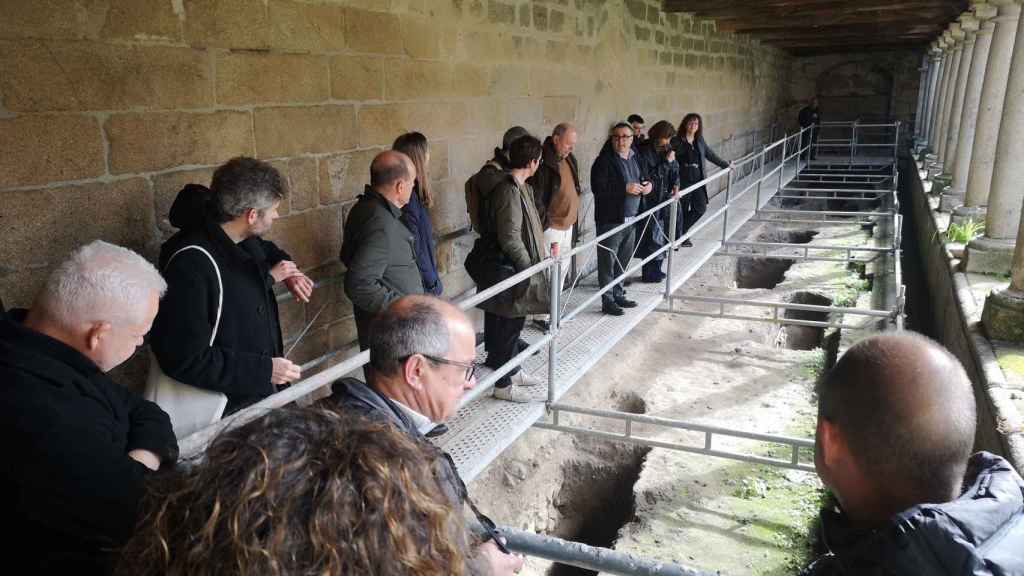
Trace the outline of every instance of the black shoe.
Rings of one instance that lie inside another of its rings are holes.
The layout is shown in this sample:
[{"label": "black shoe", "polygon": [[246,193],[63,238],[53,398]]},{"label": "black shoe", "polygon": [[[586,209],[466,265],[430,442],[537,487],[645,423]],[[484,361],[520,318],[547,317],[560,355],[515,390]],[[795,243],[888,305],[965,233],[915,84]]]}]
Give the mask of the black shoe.
[{"label": "black shoe", "polygon": [[442,423],[437,425],[426,433],[425,436],[429,438],[437,437],[443,435],[449,431],[448,427]]},{"label": "black shoe", "polygon": [[[520,338],[517,342],[517,354],[522,352],[527,349],[530,345],[528,342]],[[530,356],[534,356],[540,353],[540,349],[536,350]]]},{"label": "black shoe", "polygon": [[549,321],[541,319],[534,319],[532,322],[533,326],[545,333],[550,330],[550,325]]},{"label": "black shoe", "polygon": [[683,242],[682,241],[681,247],[692,247],[693,245],[690,239],[688,239]]},{"label": "black shoe", "polygon": [[615,299],[615,303],[618,307],[623,308],[633,308],[637,306],[637,302],[636,302],[624,297]]},{"label": "black shoe", "polygon": [[659,273],[647,276],[642,276],[641,282],[646,283],[659,283],[663,281],[666,277],[665,273]]},{"label": "black shoe", "polygon": [[613,302],[604,302],[602,305],[602,313],[609,315],[616,316],[621,316],[625,313],[623,309],[617,304]]}]

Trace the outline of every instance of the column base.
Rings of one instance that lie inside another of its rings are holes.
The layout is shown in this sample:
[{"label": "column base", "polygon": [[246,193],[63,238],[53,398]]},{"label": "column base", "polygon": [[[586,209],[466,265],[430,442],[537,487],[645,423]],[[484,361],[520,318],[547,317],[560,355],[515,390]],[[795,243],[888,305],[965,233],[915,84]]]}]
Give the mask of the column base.
[{"label": "column base", "polygon": [[961,205],[953,210],[951,218],[951,223],[961,225],[968,221],[972,220],[976,222],[984,222],[987,214],[987,207],[983,206],[969,207],[965,205]]},{"label": "column base", "polygon": [[926,163],[927,177],[930,180],[934,180],[941,177],[943,169],[943,165],[936,163]]},{"label": "column base", "polygon": [[965,194],[964,194],[952,189],[948,189],[942,193],[939,207],[939,211],[950,212],[964,204]]},{"label": "column base", "polygon": [[1017,342],[1024,342],[1024,293],[1008,289],[1001,291],[994,291],[986,298],[982,316],[982,323],[990,339]]},{"label": "column base", "polygon": [[964,268],[967,272],[998,275],[1009,275],[1011,271],[1015,245],[1014,240],[1000,240],[988,238],[984,236],[971,241],[966,248]]}]

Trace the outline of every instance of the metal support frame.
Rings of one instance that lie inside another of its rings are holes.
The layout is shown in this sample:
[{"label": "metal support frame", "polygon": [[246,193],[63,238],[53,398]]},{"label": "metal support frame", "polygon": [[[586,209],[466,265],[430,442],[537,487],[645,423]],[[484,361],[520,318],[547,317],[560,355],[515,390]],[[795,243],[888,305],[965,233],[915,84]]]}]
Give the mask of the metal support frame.
[{"label": "metal support frame", "polygon": [[[534,428],[571,433],[576,435],[706,455],[747,462],[813,472],[814,464],[800,458],[801,450],[813,451],[814,440],[749,432],[653,416],[617,411],[596,409],[560,404],[553,404],[549,407],[550,421],[534,423]],[[756,441],[786,446],[789,450],[789,458],[783,459],[713,448],[715,436]],[[694,432],[702,434],[701,444],[697,446],[680,442],[668,442],[636,434],[634,428],[639,425],[649,428],[656,428]],[[563,413],[583,415],[623,423],[622,433],[603,431],[562,424],[559,417]]]}]

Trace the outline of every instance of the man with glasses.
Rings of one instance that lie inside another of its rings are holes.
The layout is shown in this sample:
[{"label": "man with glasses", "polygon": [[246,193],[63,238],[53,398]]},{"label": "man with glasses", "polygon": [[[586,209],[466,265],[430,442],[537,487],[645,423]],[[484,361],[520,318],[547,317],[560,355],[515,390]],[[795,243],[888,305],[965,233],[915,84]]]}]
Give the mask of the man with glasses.
[{"label": "man with glasses", "polygon": [[[634,135],[632,127],[626,123],[619,123],[612,128],[609,138],[591,169],[591,183],[595,204],[595,219],[599,236],[635,217],[639,211],[641,196],[651,192],[652,186],[643,173],[632,146]],[[632,258],[634,250],[634,227],[630,226],[599,242],[598,255],[599,284],[606,287],[613,279],[622,274]],[[622,283],[618,283],[602,295],[602,312],[616,317],[624,314],[623,308],[635,307],[637,303],[627,298]]]},{"label": "man with glasses", "polygon": [[[475,330],[466,315],[454,305],[431,296],[411,295],[396,300],[376,317],[370,325],[369,342],[372,369],[367,384],[353,378],[344,378],[334,383],[334,391],[328,401],[339,409],[389,423],[423,444],[425,449],[435,451],[423,434],[454,414],[464,393],[475,386]],[[494,537],[476,548],[470,563],[480,563],[482,570],[472,572],[502,575],[515,573],[522,567],[523,558],[506,553],[494,532]],[[468,498],[468,493],[450,457],[441,451],[434,474],[456,507],[468,503],[484,526],[493,526],[492,522],[480,513]]]}]

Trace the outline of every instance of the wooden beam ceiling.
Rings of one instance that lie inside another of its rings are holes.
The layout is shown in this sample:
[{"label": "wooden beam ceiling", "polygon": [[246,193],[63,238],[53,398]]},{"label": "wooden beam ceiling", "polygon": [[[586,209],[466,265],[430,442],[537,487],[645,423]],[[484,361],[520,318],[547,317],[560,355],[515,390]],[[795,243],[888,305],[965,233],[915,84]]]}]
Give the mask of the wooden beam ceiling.
[{"label": "wooden beam ceiling", "polygon": [[668,0],[662,0],[665,12],[688,12],[697,17],[715,20],[720,31],[749,35],[798,55],[861,49],[868,51],[898,47],[906,48],[924,45],[942,33],[969,6],[966,0]]}]

